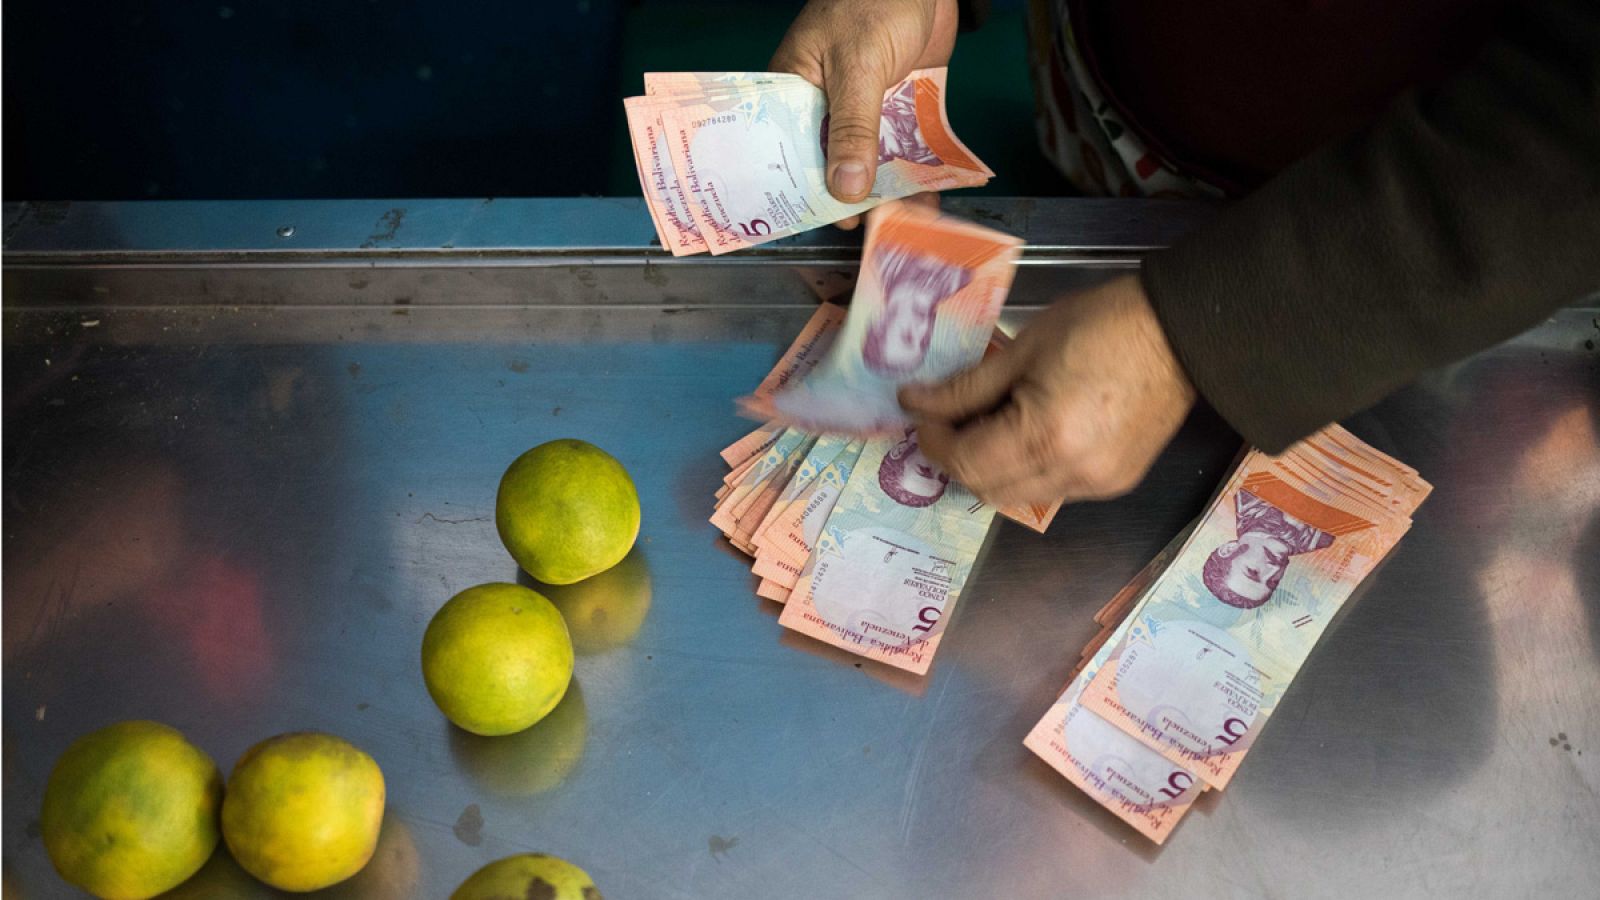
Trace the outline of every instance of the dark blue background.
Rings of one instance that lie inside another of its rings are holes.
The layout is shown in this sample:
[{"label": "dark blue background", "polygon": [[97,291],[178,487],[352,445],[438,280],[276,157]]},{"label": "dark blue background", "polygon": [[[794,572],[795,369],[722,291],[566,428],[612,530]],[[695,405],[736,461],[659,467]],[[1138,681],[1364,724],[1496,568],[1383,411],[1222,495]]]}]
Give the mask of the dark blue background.
[{"label": "dark blue background", "polygon": [[[633,195],[639,190],[626,137],[621,97],[639,92],[645,70],[762,69],[801,4],[799,0],[579,0],[491,2],[372,0],[72,3],[59,0],[11,0],[3,5],[5,200],[61,200]],[[1002,0],[984,29],[961,38],[953,64],[949,105],[958,134],[1000,174],[988,193],[1055,193],[1059,182],[1035,153],[1020,1]]]}]

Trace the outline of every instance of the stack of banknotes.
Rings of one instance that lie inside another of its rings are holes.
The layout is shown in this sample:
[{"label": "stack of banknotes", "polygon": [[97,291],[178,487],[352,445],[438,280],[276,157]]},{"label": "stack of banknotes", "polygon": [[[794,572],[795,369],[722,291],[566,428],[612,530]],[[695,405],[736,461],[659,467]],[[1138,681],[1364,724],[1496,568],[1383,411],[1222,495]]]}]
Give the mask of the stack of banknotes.
[{"label": "stack of banknotes", "polygon": [[1335,424],[1274,457],[1248,449],[1204,513],[1094,616],[1101,632],[1085,647],[1068,686],[1024,740],[1026,746],[1103,806],[1160,844],[1204,789],[1225,788],[1324,630],[1354,590],[1409,529],[1412,514],[1432,489],[1413,469],[1374,449]]},{"label": "stack of banknotes", "polygon": [[946,69],[916,70],[885,93],[879,137],[879,166],[870,195],[859,203],[841,203],[828,192],[825,182],[828,111],[823,91],[798,76],[780,73],[711,72],[646,73],[644,96],[626,98],[625,107],[639,180],[661,244],[677,256],[705,252],[721,254],[825,225],[914,193],[982,185],[994,174],[953,135],[944,105]]},{"label": "stack of banknotes", "polygon": [[[977,558],[995,513],[922,455],[915,428],[894,399],[900,384],[941,380],[970,366],[1005,342],[995,323],[1010,286],[1020,240],[910,204],[892,203],[869,212],[862,268],[849,309],[823,303],[741,409],[766,423],[721,452],[729,467],[711,519],[733,545],[753,557],[759,595],[786,605],[779,624],[851,652],[920,674],[928,671],[948,616]],[[1035,530],[1044,531],[1060,506],[1056,503],[997,511]]]}]

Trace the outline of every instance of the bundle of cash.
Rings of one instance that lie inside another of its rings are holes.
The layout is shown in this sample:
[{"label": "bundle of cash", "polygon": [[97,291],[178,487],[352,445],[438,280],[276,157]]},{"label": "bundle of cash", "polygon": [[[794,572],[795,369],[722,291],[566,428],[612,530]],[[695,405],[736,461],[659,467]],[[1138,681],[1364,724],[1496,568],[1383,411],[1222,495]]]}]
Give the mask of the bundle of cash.
[{"label": "bundle of cash", "polygon": [[1085,647],[1067,687],[1025,739],[1024,744],[1081,789],[1150,839],[1161,844],[1203,790],[1226,786],[1325,628],[1354,590],[1409,529],[1412,514],[1432,489],[1416,472],[1334,424],[1274,457],[1249,449],[1201,516],[1094,616],[1101,631]]},{"label": "bundle of cash", "polygon": [[824,92],[799,76],[781,73],[712,72],[645,73],[645,95],[624,100],[636,166],[647,205],[662,245],[678,256],[701,252],[721,254],[833,223],[891,200],[920,192],[981,185],[994,175],[952,132],[945,111],[945,68],[917,70],[885,92],[879,136],[879,166],[869,197],[858,203],[841,203],[828,192],[825,181],[828,111]]},{"label": "bundle of cash", "polygon": [[[773,369],[741,407],[773,418],[722,452],[729,467],[711,520],[734,546],[753,557],[759,595],[784,604],[780,625],[919,675],[930,666],[946,620],[978,556],[995,513],[921,454],[914,425],[903,416],[894,397],[898,384],[942,378],[971,365],[1006,342],[995,326],[1021,244],[1016,239],[918,207],[891,203],[869,213],[863,271],[848,311],[823,303]],[[1059,507],[1058,503],[999,512],[1042,532]]]}]

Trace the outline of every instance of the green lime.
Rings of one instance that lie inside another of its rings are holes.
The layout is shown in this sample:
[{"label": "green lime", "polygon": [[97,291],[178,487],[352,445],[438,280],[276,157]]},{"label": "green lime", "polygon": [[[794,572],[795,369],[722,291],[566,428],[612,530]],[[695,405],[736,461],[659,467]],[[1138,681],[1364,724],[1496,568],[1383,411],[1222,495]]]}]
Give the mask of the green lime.
[{"label": "green lime", "polygon": [[519,585],[500,583],[472,587],[451,598],[434,616],[425,633],[422,646],[422,669],[428,691],[442,712],[459,727],[476,734],[492,736],[521,732],[547,715],[563,698],[573,674],[574,654],[569,632],[559,612],[543,595]]},{"label": "green lime", "polygon": [[625,557],[637,538],[641,515],[637,491],[627,472],[618,461],[597,447],[579,440],[563,439],[539,445],[515,459],[502,478],[496,499],[496,524],[503,543],[519,565],[535,579],[551,585],[571,584],[611,568]]},{"label": "green lime", "polygon": [[223,791],[221,775],[209,756],[188,742],[178,730],[152,721],[129,721],[108,726],[79,738],[63,753],[47,781],[40,823],[43,845],[64,879],[105,900],[143,900],[175,887],[201,868],[218,842],[218,813]]},{"label": "green lime", "polygon": [[540,898],[544,900],[604,900],[592,880],[581,868],[559,858],[543,854],[519,854],[490,863],[476,871],[451,894],[450,900],[500,900],[504,898]]}]

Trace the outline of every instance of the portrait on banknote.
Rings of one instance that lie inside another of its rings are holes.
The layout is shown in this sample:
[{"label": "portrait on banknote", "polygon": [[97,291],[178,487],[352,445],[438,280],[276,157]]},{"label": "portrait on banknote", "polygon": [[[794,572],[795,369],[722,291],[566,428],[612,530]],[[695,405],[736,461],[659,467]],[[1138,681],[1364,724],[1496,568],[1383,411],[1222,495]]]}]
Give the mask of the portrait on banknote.
[{"label": "portrait on banknote", "polygon": [[876,319],[869,325],[862,348],[863,360],[869,370],[886,378],[894,379],[914,373],[927,357],[933,334],[938,306],[970,283],[973,277],[972,271],[929,256],[919,255],[903,247],[886,245],[874,250],[872,261],[881,283],[882,307]]},{"label": "portrait on banknote", "polygon": [[[879,165],[898,160],[903,160],[921,165],[934,166],[942,165],[943,161],[928,144],[923,134],[918,120],[915,102],[915,82],[908,79],[895,90],[885,96],[880,123],[879,142]],[[822,118],[819,140],[824,152],[827,150],[831,116],[826,115]]]},{"label": "portrait on banknote", "polygon": [[878,470],[878,481],[883,493],[900,505],[917,508],[930,506],[942,497],[949,483],[949,477],[937,467],[921,452],[914,429],[907,429],[902,437],[884,456]]},{"label": "portrait on banknote", "polygon": [[1334,535],[1297,519],[1245,489],[1237,491],[1235,515],[1237,537],[1214,549],[1202,567],[1202,580],[1215,597],[1226,605],[1242,609],[1253,609],[1268,603],[1290,562],[1290,557],[1323,549],[1334,543]]}]

